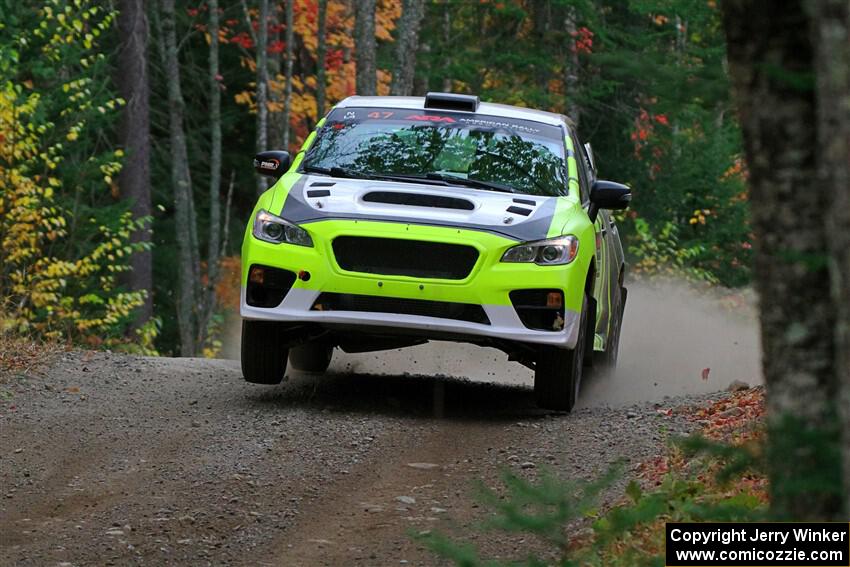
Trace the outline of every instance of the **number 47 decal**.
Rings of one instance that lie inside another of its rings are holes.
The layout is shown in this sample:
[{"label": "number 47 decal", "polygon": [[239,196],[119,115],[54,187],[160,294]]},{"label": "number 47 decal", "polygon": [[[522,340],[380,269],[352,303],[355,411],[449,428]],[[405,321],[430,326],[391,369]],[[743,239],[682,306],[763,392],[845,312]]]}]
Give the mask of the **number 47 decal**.
[{"label": "number 47 decal", "polygon": [[[418,114],[413,114],[403,118],[406,120],[453,123],[457,122],[453,118],[445,116],[426,115]],[[395,112],[391,111],[374,111],[367,114],[368,118],[375,119],[388,119],[394,116]]]}]

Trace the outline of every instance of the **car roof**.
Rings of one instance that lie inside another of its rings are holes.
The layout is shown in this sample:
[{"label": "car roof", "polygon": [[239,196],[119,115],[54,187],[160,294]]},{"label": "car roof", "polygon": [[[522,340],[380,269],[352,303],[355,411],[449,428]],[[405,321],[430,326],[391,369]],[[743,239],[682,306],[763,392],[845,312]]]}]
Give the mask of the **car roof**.
[{"label": "car roof", "polygon": [[[556,126],[566,125],[572,128],[573,124],[569,118],[561,114],[521,107],[497,103],[481,102],[475,114],[499,117],[520,119],[538,122]],[[338,103],[335,108],[371,107],[380,108],[400,108],[416,110],[424,110],[425,97],[389,96],[350,96]]]}]

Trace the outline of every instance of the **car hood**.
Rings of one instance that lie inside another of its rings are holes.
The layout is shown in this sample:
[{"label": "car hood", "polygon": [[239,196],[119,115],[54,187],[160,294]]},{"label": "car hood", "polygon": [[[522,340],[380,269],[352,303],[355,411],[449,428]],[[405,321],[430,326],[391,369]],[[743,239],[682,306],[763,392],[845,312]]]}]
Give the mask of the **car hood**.
[{"label": "car hood", "polygon": [[553,223],[559,198],[506,193],[462,187],[400,182],[336,178],[312,175],[303,175],[291,186],[279,215],[292,222],[302,224],[332,219],[347,219],[368,220],[453,227],[492,232],[520,241],[530,241],[546,238]]}]

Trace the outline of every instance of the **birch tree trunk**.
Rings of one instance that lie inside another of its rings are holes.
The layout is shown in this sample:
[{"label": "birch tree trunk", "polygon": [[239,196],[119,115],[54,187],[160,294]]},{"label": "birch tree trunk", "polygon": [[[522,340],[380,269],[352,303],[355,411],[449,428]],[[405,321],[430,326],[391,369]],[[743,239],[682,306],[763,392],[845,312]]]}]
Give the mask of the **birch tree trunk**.
[{"label": "birch tree trunk", "polygon": [[416,57],[419,41],[419,32],[422,19],[424,15],[424,0],[403,0],[402,14],[398,26],[398,37],[396,41],[396,56],[395,67],[392,78],[391,91],[392,95],[408,96],[412,94],[416,62]]},{"label": "birch tree trunk", "polygon": [[[121,0],[118,7],[119,11],[117,21],[121,42],[119,47],[116,79],[119,95],[127,102],[122,111],[120,126],[121,145],[126,153],[118,181],[122,198],[128,201],[134,218],[149,217],[151,213],[150,156],[150,89],[147,63],[148,27],[144,0]],[[153,299],[152,251],[142,250],[134,253],[131,258],[132,271],[127,274],[127,286],[132,291],[146,290],[148,294],[144,304],[138,311],[134,327],[140,327],[153,316]],[[131,242],[151,242],[151,230],[146,228],[131,235]]]},{"label": "birch tree trunk", "polygon": [[827,225],[829,236],[832,291],[832,300],[835,306],[835,368],[839,384],[839,409],[842,427],[844,511],[850,510],[850,31],[850,6],[846,0],[818,0],[816,14],[817,66],[819,153],[818,182],[831,198],[831,203],[827,208]]},{"label": "birch tree trunk", "polygon": [[841,516],[840,464],[835,456],[838,448],[836,412],[837,381],[834,366],[836,309],[831,299],[828,260],[829,237],[825,222],[831,198],[817,176],[818,146],[816,95],[811,78],[815,68],[815,48],[804,0],[783,3],[782,10],[772,10],[769,3],[758,0],[727,0],[724,4],[724,26],[728,42],[729,67],[737,97],[749,174],[751,210],[756,252],[754,278],[759,297],[764,376],[767,389],[771,506],[774,517],[799,521],[837,519]]},{"label": "birch tree trunk", "polygon": [[209,204],[209,238],[207,254],[207,272],[208,290],[206,304],[205,322],[215,308],[215,286],[218,279],[219,261],[219,245],[221,238],[221,209],[220,198],[222,151],[221,108],[221,90],[219,66],[219,15],[218,0],[209,0],[209,31],[210,35],[209,56],[210,123],[211,134]]},{"label": "birch tree trunk", "polygon": [[317,66],[316,79],[317,121],[321,119],[325,114],[326,96],[326,64],[327,42],[326,17],[327,15],[327,0],[318,0],[317,45]]},{"label": "birch tree trunk", "polygon": [[285,83],[284,106],[281,126],[282,132],[282,149],[289,151],[290,135],[290,120],[293,82],[294,34],[294,0],[287,0],[285,10],[286,27],[285,40]]},{"label": "birch tree trunk", "polygon": [[[267,136],[268,128],[268,61],[267,50],[268,28],[269,0],[260,0],[259,19],[257,34],[256,57],[256,108],[257,112],[256,131],[256,152],[261,152],[268,149],[268,140]],[[261,176],[256,174],[257,188],[257,193],[261,195],[267,188],[267,181]]]},{"label": "birch tree trunk", "polygon": [[181,355],[193,357],[196,353],[196,342],[197,336],[195,308],[197,303],[194,259],[198,253],[192,250],[193,237],[192,222],[192,191],[184,126],[184,101],[180,84],[180,71],[176,38],[174,0],[161,0],[162,16],[162,31],[160,35],[164,42],[163,57],[167,83],[171,160],[171,176],[175,210],[175,234],[179,260],[178,275],[179,296],[177,302],[177,316],[181,345]]},{"label": "birch tree trunk", "polygon": [[375,25],[376,5],[376,0],[355,0],[355,44],[356,66],[356,94],[363,96],[373,96],[377,94],[376,53]]}]

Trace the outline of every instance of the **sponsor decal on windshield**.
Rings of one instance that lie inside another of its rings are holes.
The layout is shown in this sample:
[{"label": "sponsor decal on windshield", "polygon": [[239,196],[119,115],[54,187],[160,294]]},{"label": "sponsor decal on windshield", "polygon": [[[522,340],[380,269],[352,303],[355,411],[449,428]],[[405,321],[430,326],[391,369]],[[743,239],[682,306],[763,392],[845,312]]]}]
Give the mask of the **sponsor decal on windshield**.
[{"label": "sponsor decal on windshield", "polygon": [[454,113],[435,113],[430,110],[424,113],[403,109],[347,108],[334,110],[328,117],[329,127],[340,129],[346,125],[377,120],[385,120],[397,122],[424,122],[439,125],[467,126],[472,128],[487,129],[503,129],[512,131],[518,134],[525,134],[561,140],[564,134],[560,127],[527,120],[485,115],[474,115]]},{"label": "sponsor decal on windshield", "polygon": [[505,128],[532,134],[541,134],[541,129],[513,122],[504,122],[474,118],[462,118],[460,122],[473,125],[483,126],[489,128]]}]

